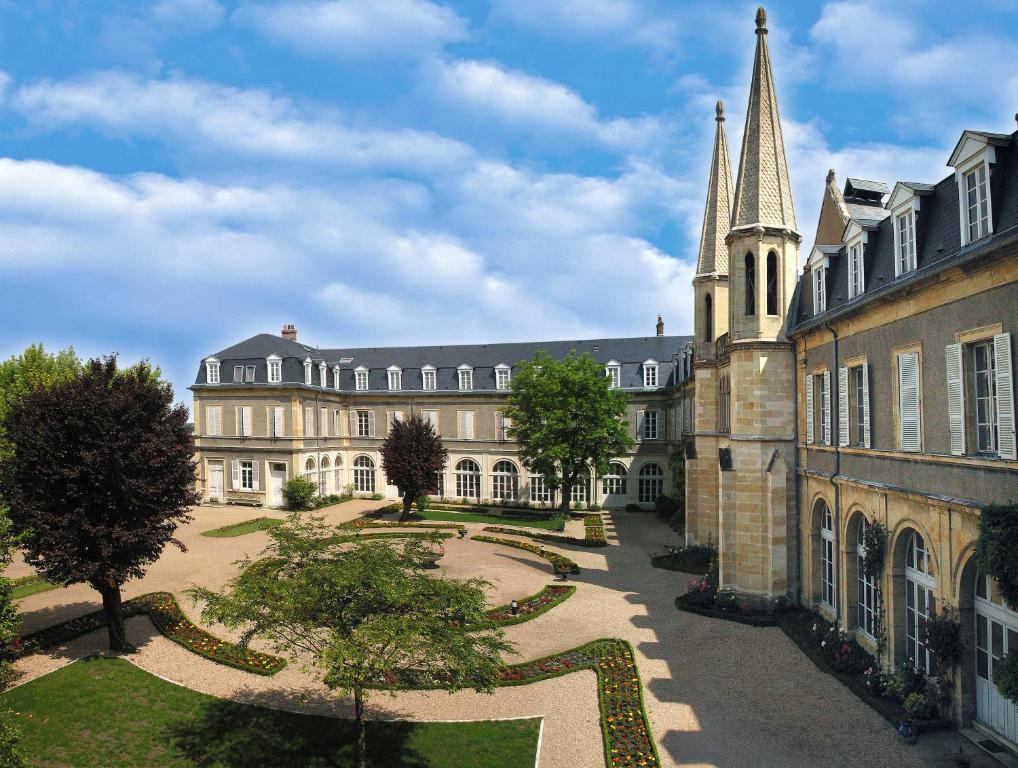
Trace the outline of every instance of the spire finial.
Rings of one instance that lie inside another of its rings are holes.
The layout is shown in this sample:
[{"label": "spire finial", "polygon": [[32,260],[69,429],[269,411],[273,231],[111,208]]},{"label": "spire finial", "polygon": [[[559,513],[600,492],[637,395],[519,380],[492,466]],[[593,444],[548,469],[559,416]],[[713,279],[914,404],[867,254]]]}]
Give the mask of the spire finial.
[{"label": "spire finial", "polygon": [[724,103],[721,99],[716,102],[716,120],[722,123],[725,119],[724,114]]},{"label": "spire finial", "polygon": [[767,32],[766,24],[767,18],[765,9],[761,6],[759,6],[756,15],[756,25],[758,34],[766,34]]}]

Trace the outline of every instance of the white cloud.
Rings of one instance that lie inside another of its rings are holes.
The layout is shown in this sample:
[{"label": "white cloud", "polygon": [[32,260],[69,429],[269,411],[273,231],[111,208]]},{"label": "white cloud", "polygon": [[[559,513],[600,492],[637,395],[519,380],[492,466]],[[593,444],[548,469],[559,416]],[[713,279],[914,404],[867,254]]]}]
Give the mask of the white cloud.
[{"label": "white cloud", "polygon": [[424,0],[287,0],[268,4],[249,3],[240,7],[232,16],[236,21],[252,27],[269,40],[307,54],[333,56],[346,59],[413,58],[439,50],[447,44],[466,40],[469,36],[468,24],[449,7]]}]

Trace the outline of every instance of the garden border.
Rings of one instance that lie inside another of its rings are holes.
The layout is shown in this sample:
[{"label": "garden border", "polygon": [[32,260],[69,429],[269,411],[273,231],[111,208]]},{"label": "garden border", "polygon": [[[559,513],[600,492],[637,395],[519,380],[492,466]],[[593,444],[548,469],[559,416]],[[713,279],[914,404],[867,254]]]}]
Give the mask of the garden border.
[{"label": "garden border", "polygon": [[498,544],[524,550],[540,556],[552,563],[555,573],[564,575],[569,574],[580,574],[579,566],[571,559],[561,554],[527,542],[480,535],[471,536],[471,540],[494,544]]}]

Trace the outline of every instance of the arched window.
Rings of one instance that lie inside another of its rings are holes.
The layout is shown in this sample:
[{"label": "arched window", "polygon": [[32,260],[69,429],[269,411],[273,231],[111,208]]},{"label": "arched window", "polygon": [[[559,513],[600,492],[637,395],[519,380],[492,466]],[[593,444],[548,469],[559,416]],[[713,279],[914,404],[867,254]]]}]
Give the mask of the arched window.
[{"label": "arched window", "polygon": [[821,563],[821,602],[830,609],[834,610],[836,603],[836,581],[837,577],[836,564],[836,550],[834,524],[832,511],[825,501],[821,500],[819,502],[821,549],[820,553]]},{"label": "arched window", "polygon": [[766,265],[766,286],[767,290],[766,297],[767,306],[766,309],[768,315],[778,315],[778,298],[777,257],[776,252],[772,251],[768,253]]},{"label": "arched window", "polygon": [[462,459],[457,463],[455,468],[456,482],[456,495],[463,498],[479,498],[480,480],[480,468],[476,461],[469,459]]},{"label": "arched window", "polygon": [[660,466],[656,463],[647,463],[642,466],[639,472],[638,499],[639,503],[654,503],[663,493],[663,473]]},{"label": "arched window", "polygon": [[343,479],[342,475],[343,471],[343,463],[341,455],[336,454],[333,464],[334,468],[334,488],[336,493],[338,494],[343,492]]},{"label": "arched window", "polygon": [[324,496],[328,494],[328,480],[329,470],[331,466],[328,456],[323,456],[319,467],[318,480],[318,491],[319,495]]},{"label": "arched window", "polygon": [[930,674],[931,668],[930,654],[921,640],[920,628],[922,621],[930,617],[934,611],[934,597],[935,581],[932,573],[930,557],[923,538],[917,531],[910,531],[907,546],[905,568],[905,631],[906,641],[905,658],[912,660],[916,668]]},{"label": "arched window", "polygon": [[304,476],[310,483],[316,483],[316,463],[314,457],[309,457],[306,461],[305,466]]},{"label": "arched window", "polygon": [[495,463],[492,472],[492,498],[499,500],[514,500],[518,499],[519,479],[519,473],[517,468],[511,461],[501,460]]},{"label": "arched window", "polygon": [[745,315],[750,316],[755,315],[755,293],[756,289],[755,258],[750,252],[745,255]]},{"label": "arched window", "polygon": [[367,456],[359,456],[353,461],[354,489],[359,492],[370,493],[375,493],[375,466],[373,461]]},{"label": "arched window", "polygon": [[857,601],[857,627],[875,639],[877,628],[877,598],[878,584],[876,575],[867,576],[865,565],[865,537],[866,531],[870,524],[865,517],[860,515],[860,519],[857,527],[857,544],[856,548],[858,596]]},{"label": "arched window", "polygon": [[612,462],[609,466],[609,473],[603,477],[603,492],[605,496],[613,495],[618,496],[625,496],[627,489],[627,471],[626,466],[618,462]]},{"label": "arched window", "polygon": [[590,472],[585,468],[581,470],[571,489],[570,498],[571,502],[588,503],[590,496]]},{"label": "arched window", "polygon": [[712,297],[709,293],[704,296],[704,341],[711,342],[714,340],[713,322],[713,314]]}]

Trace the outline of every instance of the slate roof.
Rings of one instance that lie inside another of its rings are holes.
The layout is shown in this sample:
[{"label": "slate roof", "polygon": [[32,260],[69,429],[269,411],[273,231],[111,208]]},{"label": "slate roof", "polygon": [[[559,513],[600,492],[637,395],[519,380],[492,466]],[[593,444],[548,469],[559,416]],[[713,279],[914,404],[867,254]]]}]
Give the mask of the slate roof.
[{"label": "slate roof", "polygon": [[867,180],[850,177],[846,179],[846,195],[848,195],[850,190],[871,193],[876,193],[881,195],[889,193],[889,189],[885,183],[877,181]]},{"label": "slate roof", "polygon": [[659,389],[673,386],[676,382],[672,355],[680,353],[686,344],[692,341],[692,336],[667,336],[464,345],[319,349],[269,334],[260,334],[213,354],[221,363],[221,385],[207,385],[204,358],[200,365],[193,387],[229,385],[233,380],[233,366],[255,365],[255,385],[268,385],[266,358],[273,354],[282,357],[282,384],[304,386],[304,362],[309,356],[313,362],[312,387],[320,390],[319,365],[323,360],[328,366],[328,389],[332,389],[332,367],[341,360],[351,358],[341,364],[341,391],[356,394],[354,369],[363,366],[369,369],[369,392],[388,391],[387,369],[394,364],[402,369],[402,391],[423,391],[422,366],[429,365],[436,367],[436,391],[458,391],[458,367],[465,364],[473,367],[474,391],[495,390],[495,366],[507,364],[515,371],[521,361],[529,360],[539,348],[553,357],[563,358],[571,351],[581,354],[585,352],[602,364],[614,359],[621,364],[621,386],[643,390],[643,361],[653,358],[659,362]]},{"label": "slate roof", "polygon": [[869,227],[874,226],[889,216],[891,213],[882,206],[866,205],[847,201],[846,206],[851,220],[856,222],[865,227]]},{"label": "slate roof", "polygon": [[[996,147],[996,161],[991,178],[990,189],[993,218],[993,235],[961,247],[958,188],[954,173],[934,185],[909,182],[909,186],[924,193],[916,221],[917,269],[895,278],[893,221],[886,209],[875,230],[870,231],[864,252],[865,292],[848,301],[848,270],[844,246],[832,258],[827,277],[827,304],[825,312],[813,317],[813,293],[808,283],[797,294],[797,300],[791,305],[788,325],[792,332],[808,329],[834,317],[852,312],[862,305],[893,293],[955,264],[1006,244],[1009,248],[1018,241],[1018,132],[1007,136],[1007,145]],[[809,279],[809,274],[800,275],[800,283]],[[1002,134],[981,134],[998,137]]]}]

